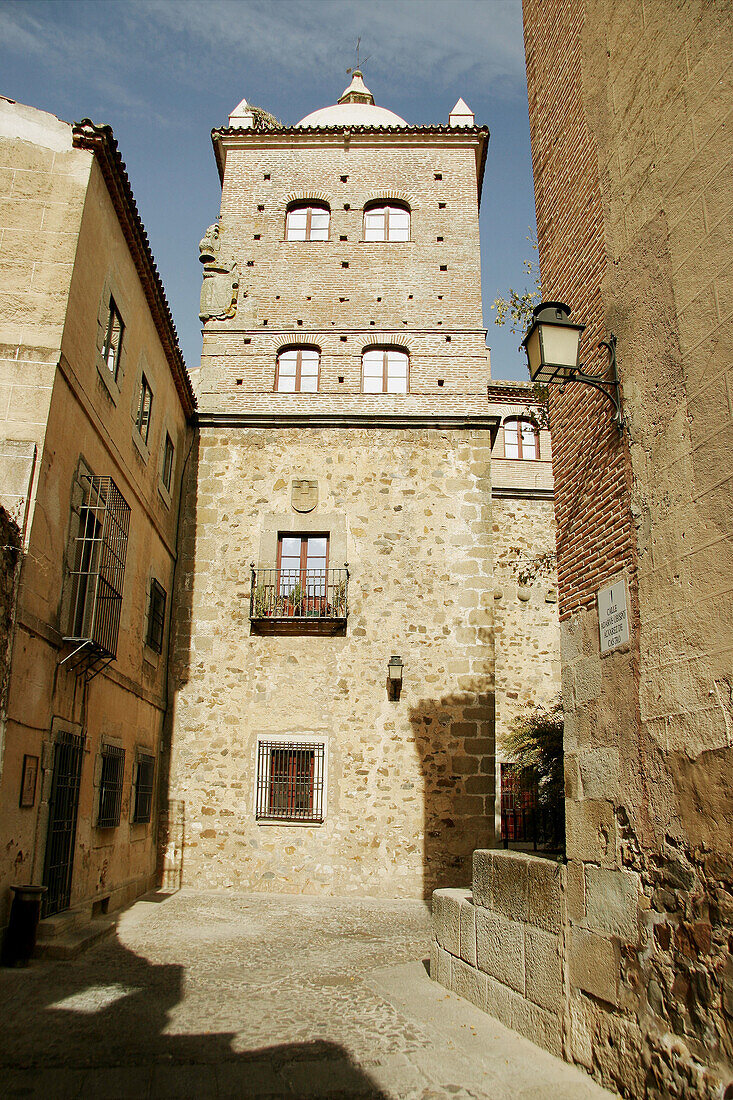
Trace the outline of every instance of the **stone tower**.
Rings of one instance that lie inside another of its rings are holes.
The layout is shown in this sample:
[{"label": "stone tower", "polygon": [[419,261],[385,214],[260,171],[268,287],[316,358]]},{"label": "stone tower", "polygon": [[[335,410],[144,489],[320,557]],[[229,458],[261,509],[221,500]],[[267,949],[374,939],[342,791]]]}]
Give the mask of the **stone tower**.
[{"label": "stone tower", "polygon": [[212,138],[223,189],[220,218],[201,241],[203,349],[199,386],[199,438],[190,459],[188,497],[183,510],[171,734],[169,872],[184,870],[185,882],[209,887],[418,897],[465,881],[473,848],[492,845],[494,824],[494,673],[490,451],[498,420],[487,403],[489,368],[481,310],[478,211],[489,133],[460,100],[446,125],[412,126],[375,102],[358,71],[339,102],[285,128],[244,100]]}]

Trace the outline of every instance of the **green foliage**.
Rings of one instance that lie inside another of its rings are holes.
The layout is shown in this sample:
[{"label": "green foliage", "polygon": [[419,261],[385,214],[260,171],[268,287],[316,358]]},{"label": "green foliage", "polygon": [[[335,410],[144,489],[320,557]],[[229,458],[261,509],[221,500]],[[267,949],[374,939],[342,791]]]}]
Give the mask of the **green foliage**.
[{"label": "green foliage", "polygon": [[564,765],[563,746],[564,718],[562,702],[559,698],[548,707],[526,707],[524,711],[515,721],[502,740],[501,747],[505,756],[519,767],[528,770],[538,783],[538,807],[554,842],[561,846],[564,840]]},{"label": "green foliage", "polygon": [[[532,286],[521,291],[510,288],[507,297],[497,297],[491,307],[497,314],[494,320],[496,325],[503,325],[509,321],[511,333],[524,335],[531,321],[533,308],[541,300],[539,270],[539,265],[535,259],[523,260],[526,275]],[[538,248],[536,235],[532,232],[526,237],[535,253]]]}]

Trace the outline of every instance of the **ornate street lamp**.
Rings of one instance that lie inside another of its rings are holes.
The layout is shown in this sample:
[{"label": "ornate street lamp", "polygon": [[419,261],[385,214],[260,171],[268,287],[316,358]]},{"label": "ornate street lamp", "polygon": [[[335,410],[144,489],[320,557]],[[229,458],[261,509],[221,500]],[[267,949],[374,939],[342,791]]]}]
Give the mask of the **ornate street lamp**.
[{"label": "ornate street lamp", "polygon": [[395,700],[399,700],[402,686],[403,670],[403,662],[401,656],[397,655],[392,655],[388,663],[388,691],[390,699]]},{"label": "ornate street lamp", "polygon": [[533,309],[533,320],[521,346],[525,349],[531,380],[538,383],[563,385],[567,382],[578,381],[596,388],[610,400],[615,410],[614,419],[621,431],[624,425],[621,411],[616,356],[616,338],[612,333],[607,341],[602,341],[597,345],[608,350],[611,379],[584,373],[579,359],[581,335],[586,326],[568,321],[571,311],[565,304],[557,302],[542,302]]}]

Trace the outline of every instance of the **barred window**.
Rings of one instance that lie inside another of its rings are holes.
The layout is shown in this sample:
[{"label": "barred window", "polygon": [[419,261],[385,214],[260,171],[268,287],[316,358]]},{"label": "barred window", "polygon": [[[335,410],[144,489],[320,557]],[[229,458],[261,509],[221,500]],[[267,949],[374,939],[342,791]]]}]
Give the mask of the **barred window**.
[{"label": "barred window", "polygon": [[148,631],[147,642],[148,646],[158,653],[162,653],[164,632],[166,599],[166,592],[157,580],[153,578],[151,582],[149,608]]},{"label": "barred window", "polygon": [[138,431],[144,442],[147,444],[149,432],[153,396],[151,388],[145,374],[143,373],[141,379],[138,407],[135,422]]},{"label": "barred window", "polygon": [[540,459],[540,449],[539,432],[534,422],[526,418],[514,417],[507,419],[504,423],[504,453],[506,458],[530,460]]},{"label": "barred window", "polygon": [[329,236],[330,211],[327,205],[300,204],[292,206],[287,212],[285,239],[289,241],[327,241]]},{"label": "barred window", "polygon": [[149,755],[140,753],[137,759],[137,774],[135,790],[135,798],[133,818],[134,823],[146,823],[150,821],[151,817],[155,763],[154,757]]},{"label": "barred window", "polygon": [[79,513],[79,524],[74,546],[74,564],[71,572],[72,584],[69,640],[91,642],[104,656],[115,657],[117,648],[130,514],[129,507],[111,478],[83,475],[81,481],[84,491],[84,501]]},{"label": "barred window", "polygon": [[325,749],[324,744],[259,742],[258,748],[256,819],[262,819],[313,822],[323,822],[324,763]]},{"label": "barred window", "polygon": [[112,296],[110,296],[109,307],[109,312],[105,337],[102,350],[102,357],[112,376],[116,381],[118,376],[123,338],[125,327],[118,309]]},{"label": "barred window", "polygon": [[101,758],[102,762],[99,797],[99,807],[97,824],[98,828],[109,828],[118,826],[120,822],[124,773],[125,750],[111,745],[107,745],[102,748]]}]

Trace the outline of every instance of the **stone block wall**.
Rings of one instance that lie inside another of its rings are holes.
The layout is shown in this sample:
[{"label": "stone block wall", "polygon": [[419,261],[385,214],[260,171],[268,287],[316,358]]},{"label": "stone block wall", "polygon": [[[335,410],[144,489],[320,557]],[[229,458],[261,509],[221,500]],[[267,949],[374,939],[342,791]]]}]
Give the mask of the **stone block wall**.
[{"label": "stone block wall", "polygon": [[442,889],[433,894],[433,941],[431,949],[431,977],[554,1054],[562,1055],[565,1029],[565,997],[566,873],[563,864],[519,853],[496,850],[476,850],[473,857],[473,889]]}]

